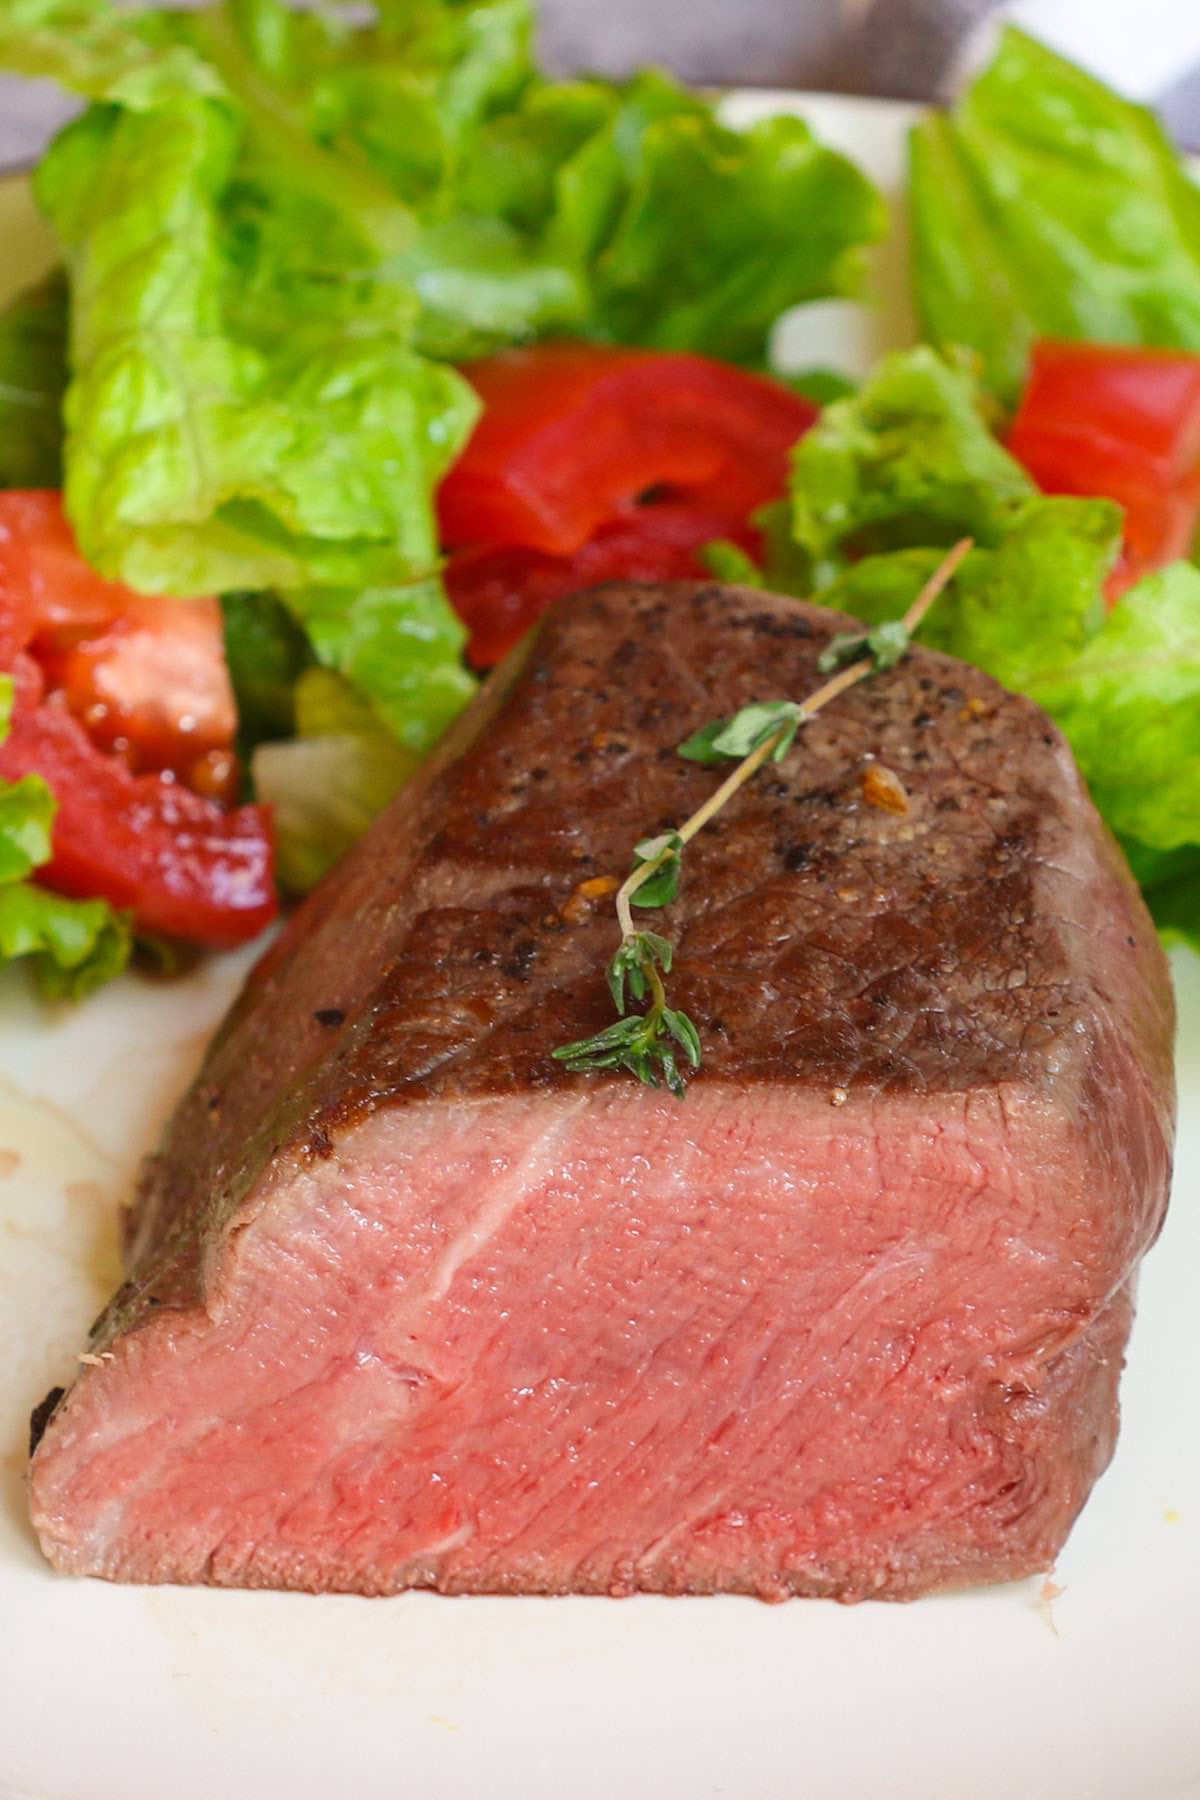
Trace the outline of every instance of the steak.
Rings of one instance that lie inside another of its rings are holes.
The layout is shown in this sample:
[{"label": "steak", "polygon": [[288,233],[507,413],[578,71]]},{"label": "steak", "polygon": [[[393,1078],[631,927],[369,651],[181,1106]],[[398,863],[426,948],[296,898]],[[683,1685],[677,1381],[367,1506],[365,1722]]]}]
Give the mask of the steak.
[{"label": "steak", "polygon": [[[1062,738],[1037,708],[953,659],[921,650],[831,705],[690,847],[678,902],[647,920],[678,945],[670,996],[697,1021],[706,1058],[682,1102],[620,1074],[570,1074],[550,1053],[612,1021],[603,970],[616,945],[612,898],[594,878],[627,870],[634,841],[680,822],[718,779],[675,751],[696,727],[752,701],[805,696],[841,615],[745,589],[615,585],[564,602],[482,693],[441,752],[307,904],[253,972],[148,1166],[127,1222],[127,1279],[95,1327],[91,1362],[52,1412],[31,1466],[32,1514],[46,1554],[61,1570],[120,1579],[387,1593],[745,1593],[892,1597],[1022,1576],[1049,1566],[1113,1448],[1135,1269],[1164,1218],[1173,1140],[1172,1000],[1165,962],[1131,876],[1093,809]],[[881,767],[904,786],[907,811],[871,804]]]}]

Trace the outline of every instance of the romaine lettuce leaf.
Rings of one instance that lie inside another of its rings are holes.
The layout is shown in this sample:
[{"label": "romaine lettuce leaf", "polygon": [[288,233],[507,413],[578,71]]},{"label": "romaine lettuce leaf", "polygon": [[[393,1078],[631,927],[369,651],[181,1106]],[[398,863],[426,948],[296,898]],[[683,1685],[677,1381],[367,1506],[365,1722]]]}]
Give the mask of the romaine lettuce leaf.
[{"label": "romaine lettuce leaf", "polygon": [[936,345],[968,345],[980,355],[990,391],[1011,402],[1023,383],[1030,343],[1040,335],[1200,350],[1200,193],[1155,117],[1013,26],[1008,27],[994,60],[949,115],[929,114],[912,133],[910,190],[916,299],[924,335]]},{"label": "romaine lettuce leaf", "polygon": [[0,964],[20,958],[31,957],[38,986],[47,998],[81,999],[123,971],[129,961],[133,938],[127,919],[101,900],[76,900],[62,897],[29,880],[0,886]]},{"label": "romaine lettuce leaf", "polygon": [[730,131],[708,114],[685,113],[660,119],[646,128],[618,220],[594,264],[595,323],[602,336],[674,350],[693,349],[736,361],[762,361],[771,325],[788,307],[819,298],[858,292],[864,271],[864,246],[884,235],[887,217],[881,198],[850,161],[819,144],[806,124],[796,117],[769,118],[745,132]]},{"label": "romaine lettuce leaf", "polygon": [[[479,402],[448,362],[553,332],[708,350],[760,363],[775,314],[795,302],[856,287],[863,245],[883,231],[883,203],[862,176],[791,118],[735,133],[716,123],[713,103],[652,72],[625,84],[544,81],[533,64],[530,0],[385,0],[365,9],[246,0],[196,9],[108,6],[107,0],[14,0],[0,26],[0,60],[27,73],[55,76],[94,102],[54,143],[37,176],[38,195],[61,240],[71,295],[64,487],[83,554],[104,573],[153,592],[273,592],[304,630],[316,658],[355,687],[395,739],[389,760],[422,758],[474,689],[462,662],[463,634],[438,584],[432,492],[471,429]],[[288,725],[288,680],[309,679],[272,601],[256,636],[241,599],[225,610],[231,663],[244,711],[242,749]],[[366,731],[338,730],[320,738],[366,740]]]},{"label": "romaine lettuce leaf", "polygon": [[182,41],[180,16],[166,9],[137,10],[114,7],[109,0],[6,0],[0,11],[0,65],[29,77],[50,79],[89,98],[142,106],[189,93],[210,95],[219,92],[222,84],[211,68]]},{"label": "romaine lettuce leaf", "polygon": [[[464,630],[435,580],[405,588],[349,594],[339,590],[304,590],[289,596],[287,606],[269,595],[231,596],[224,603],[227,652],[241,719],[242,742],[256,796],[274,807],[279,877],[289,891],[305,892],[333,866],[416,769],[475,690],[475,682],[462,665]],[[311,666],[314,650],[325,666]]]},{"label": "romaine lettuce leaf", "polygon": [[[938,562],[938,550],[967,535],[977,544],[922,630],[923,641],[977,663],[1011,687],[1023,689],[1052,657],[1058,663],[1079,651],[1103,618],[1102,587],[1121,545],[1122,520],[1120,508],[1107,500],[1044,496],[992,434],[980,409],[971,375],[923,347],[886,358],[858,393],[829,407],[793,453],[792,506],[795,538],[820,570],[833,574],[819,598],[874,624],[905,611]],[[846,553],[859,548],[871,552],[851,562]]]},{"label": "romaine lettuce leaf", "polygon": [[[411,311],[389,324],[373,291],[355,328],[347,322],[346,282],[331,272],[324,317],[317,313],[311,284],[297,317],[279,330],[282,282],[263,266],[262,243],[227,233],[219,209],[237,154],[237,133],[224,109],[206,100],[187,100],[165,109],[93,111],[63,133],[38,172],[39,195],[62,239],[72,279],[71,352],[76,375],[68,394],[67,505],[85,554],[102,572],[151,591],[186,593],[320,581],[402,579],[431,567],[436,551],[430,501],[431,489],[471,429],[478,401],[456,372],[415,356],[407,342]],[[332,224],[326,247],[351,233]]]},{"label": "romaine lettuce leaf", "polygon": [[60,485],[62,462],[62,403],[67,381],[66,360],[67,294],[62,276],[54,276],[17,296],[0,313],[0,487],[51,487]]},{"label": "romaine lettuce leaf", "polygon": [[436,579],[401,587],[368,589],[356,594],[327,589],[302,590],[288,596],[289,605],[306,630],[321,663],[346,678],[365,697],[404,749],[421,757],[428,752],[475,692],[476,682],[461,660],[467,634]]},{"label": "romaine lettuce leaf", "polygon": [[[530,83],[517,106],[488,122],[460,165],[456,229],[419,239],[407,262],[419,268],[426,293],[435,291],[438,269],[463,271],[464,246],[477,239],[485,288],[501,265],[501,246],[525,275],[531,330],[572,329],[592,337],[706,352],[736,360],[763,361],[770,327],[783,309],[811,298],[858,291],[865,245],[883,234],[886,214],[878,194],[848,160],[818,144],[803,121],[786,116],[738,133],[716,122],[711,104],[652,69],[618,88],[600,82]],[[467,351],[487,347],[488,309],[477,297],[472,316],[459,312],[474,334],[460,341]],[[499,342],[505,292],[498,289],[490,341]],[[442,319],[442,345],[455,346],[452,308]]]},{"label": "romaine lettuce leaf", "polygon": [[[29,876],[50,858],[54,800],[44,781],[34,775],[15,782],[0,781],[0,965],[19,958],[31,957],[39,984],[48,996],[78,998],[121,971],[128,960],[132,943],[129,921],[102,901],[68,900],[41,887]],[[8,734],[13,690],[11,676],[0,676],[0,743]]]},{"label": "romaine lettuce leaf", "polygon": [[225,656],[235,698],[238,723],[238,752],[244,767],[253,749],[262,741],[291,736],[295,730],[295,691],[298,678],[313,664],[313,654],[304,631],[278,597],[268,593],[235,593],[222,596]]},{"label": "romaine lettuce leaf", "polygon": [[[921,629],[921,642],[979,665],[1011,689],[1027,692],[1051,664],[1061,665],[1082,649],[1103,618],[1102,587],[1121,544],[1120,509],[1103,500],[1037,496],[1024,501],[1013,514],[1007,536],[993,548],[972,550]],[[868,556],[854,563],[819,593],[818,600],[874,624],[899,616],[910,606],[945,552],[940,548],[913,548]]]},{"label": "romaine lettuce leaf", "polygon": [[1179,562],[1142,580],[1127,594],[1076,656],[1066,663],[1046,667],[1028,680],[1028,690],[1062,725],[1102,812],[1115,831],[1157,851],[1174,851],[1200,843],[1200,569]]},{"label": "romaine lettuce leaf", "polygon": [[0,781],[0,885],[20,881],[51,856],[51,829],[55,808],[54,799],[47,785],[39,777],[30,775],[16,782]]}]

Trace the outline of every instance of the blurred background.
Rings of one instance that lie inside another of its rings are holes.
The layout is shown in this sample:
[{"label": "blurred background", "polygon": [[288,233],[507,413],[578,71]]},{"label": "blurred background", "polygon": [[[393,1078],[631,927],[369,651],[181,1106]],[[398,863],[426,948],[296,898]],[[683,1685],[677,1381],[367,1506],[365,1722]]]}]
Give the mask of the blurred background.
[{"label": "blurred background", "polygon": [[[1135,97],[1153,104],[1180,143],[1200,151],[1200,0],[683,0],[540,0],[544,57],[555,73],[590,69],[617,77],[651,61],[670,67],[690,81],[715,84],[818,89],[916,99],[945,98],[969,69],[984,58],[1000,19],[1013,18]],[[67,110],[53,91],[0,78],[0,166],[31,160]]]}]

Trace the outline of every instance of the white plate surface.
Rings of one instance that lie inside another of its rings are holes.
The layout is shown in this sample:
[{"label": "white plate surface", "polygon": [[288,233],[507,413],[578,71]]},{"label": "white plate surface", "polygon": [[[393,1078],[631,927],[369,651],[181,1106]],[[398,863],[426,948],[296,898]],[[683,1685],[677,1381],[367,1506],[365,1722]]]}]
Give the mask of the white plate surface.
[{"label": "white plate surface", "polygon": [[[421,1594],[390,1600],[119,1587],[55,1577],[41,1559],[23,1508],[24,1437],[29,1406],[65,1374],[116,1274],[115,1205],[238,980],[246,959],[227,959],[174,986],[128,978],[78,1011],[40,1009],[20,976],[0,983],[0,1796],[14,1800],[275,1800],[702,1800],[1180,1800],[1200,1793],[1200,959],[1179,954],[1181,1131],[1173,1213],[1145,1269],[1127,1376],[1121,1446],[1060,1559],[1051,1601],[1039,1581],[898,1606],[708,1600],[448,1600]],[[852,369],[909,333],[900,232],[880,256],[878,313],[822,306],[788,329],[787,352],[800,365],[835,360]],[[863,101],[739,96],[738,113],[799,109],[895,195],[902,184],[904,108]],[[1,284],[35,265],[42,250],[19,197],[0,192]]]}]

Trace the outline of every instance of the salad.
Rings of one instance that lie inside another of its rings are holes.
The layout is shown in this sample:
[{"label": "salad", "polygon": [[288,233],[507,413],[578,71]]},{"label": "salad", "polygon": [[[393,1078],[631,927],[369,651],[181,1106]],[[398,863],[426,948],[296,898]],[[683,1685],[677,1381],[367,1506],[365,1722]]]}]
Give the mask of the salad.
[{"label": "salad", "polygon": [[277,0],[232,0],[199,12],[110,7],[105,0],[11,0],[0,20],[0,62],[63,82],[87,102],[36,170],[35,194],[61,245],[61,270],[0,314],[0,959],[31,957],[48,992],[82,995],[141,954],[244,942],[332,867],[424,760],[491,668],[560,596],[602,579],[720,576],[811,596],[876,623],[903,613],[953,541],[975,542],[923,636],[1036,698],[1060,723],[1165,932],[1200,945],[1200,572],[1190,560],[1200,512],[1200,194],[1151,117],[1015,29],[952,114],[928,116],[912,134],[913,279],[925,343],[885,360],[857,390],[828,370],[787,377],[771,367],[773,325],[791,306],[864,292],[869,246],[887,230],[884,203],[862,174],[791,116],[731,131],[708,100],[651,71],[624,83],[547,80],[535,66],[529,0],[399,0],[297,13]]}]

